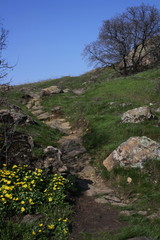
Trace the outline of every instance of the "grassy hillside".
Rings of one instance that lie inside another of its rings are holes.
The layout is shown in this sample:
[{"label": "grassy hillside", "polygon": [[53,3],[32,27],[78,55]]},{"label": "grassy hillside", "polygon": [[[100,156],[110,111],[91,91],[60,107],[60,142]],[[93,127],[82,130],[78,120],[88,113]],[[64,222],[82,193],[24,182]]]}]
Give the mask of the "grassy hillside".
[{"label": "grassy hillside", "polygon": [[[84,89],[84,94],[79,95],[72,92],[70,93],[57,94],[43,98],[41,104],[43,105],[44,109],[50,112],[54,106],[62,106],[63,115],[71,122],[72,126],[76,128],[80,127],[84,127],[84,143],[86,147],[93,155],[97,162],[103,160],[114,149],[121,143],[132,136],[147,136],[154,140],[160,141],[159,128],[157,128],[158,121],[151,121],[135,124],[122,124],[120,120],[121,115],[126,111],[133,108],[143,106],[148,106],[152,104],[152,110],[153,110],[159,107],[160,99],[160,79],[159,81],[160,71],[159,67],[142,73],[141,73],[126,77],[117,76],[112,69],[100,69],[83,75],[78,77],[65,77],[58,79],[44,81],[36,83],[18,86],[6,95],[7,99],[11,102],[22,107],[24,111],[30,114],[28,110],[20,103],[20,98],[23,94],[21,89],[28,89],[33,92],[40,92],[41,89],[55,84],[63,89],[69,88],[71,90],[82,88]],[[41,126],[44,124],[40,123],[40,127],[27,129],[27,131],[38,136],[42,135]],[[43,125],[43,133],[45,137],[38,141],[44,145],[43,139],[48,143],[52,141],[47,133],[47,127],[44,132],[45,127]],[[53,130],[55,140],[59,138],[59,133]],[[159,118],[160,114],[156,113]],[[37,134],[39,130],[41,134]]]},{"label": "grassy hillside", "polygon": [[[154,112],[160,105],[160,70],[158,67],[141,73],[126,77],[119,76],[111,69],[99,69],[85,74],[78,77],[65,77],[58,79],[49,80],[36,83],[17,86],[11,91],[6,93],[4,97],[11,103],[21,107],[25,113],[30,115],[33,119],[37,121],[38,125],[32,126],[26,126],[20,129],[20,130],[32,135],[35,139],[36,143],[44,147],[48,145],[58,146],[58,141],[62,135],[57,130],[51,129],[37,119],[21,102],[21,98],[24,94],[24,90],[30,92],[40,93],[41,89],[54,85],[56,85],[63,89],[70,89],[69,93],[56,94],[42,98],[41,104],[46,112],[51,112],[54,107],[61,106],[63,117],[71,123],[73,130],[79,128],[83,128],[83,141],[86,148],[91,155],[92,159],[92,164],[98,167],[99,171],[103,171],[102,162],[115,148],[132,136],[146,136],[156,141],[160,141],[160,132],[159,128],[160,120],[155,120],[134,124],[130,123],[122,124],[121,119],[122,114],[128,110],[136,107],[145,106],[150,106],[154,114],[160,119],[160,113]],[[160,166],[152,163],[147,166],[148,171],[152,171],[153,179],[148,177],[148,173],[135,170],[125,171],[118,169],[109,176],[105,171],[105,176],[112,181],[113,185],[117,188],[117,193],[121,194],[121,190],[125,192],[125,197],[132,192],[141,196],[139,200],[131,206],[132,209],[145,210],[153,208],[153,212],[160,207],[160,203],[159,199],[160,194],[158,188],[159,184],[153,185],[153,181],[160,184],[159,172]],[[159,220],[151,222],[144,217],[137,216],[132,217],[124,217],[123,220],[127,221],[129,225],[121,231],[115,236],[109,233],[99,233],[93,238],[89,235],[84,236],[84,240],[91,239],[112,239],[123,240],[133,236],[143,235],[156,237],[158,240],[160,236],[159,225]],[[134,184],[128,186],[126,182],[127,177],[132,177]],[[75,91],[77,89],[81,89],[83,93],[78,95]],[[38,155],[39,148],[35,149],[35,153]],[[143,222],[143,229],[141,226]]]},{"label": "grassy hillside", "polygon": [[[121,124],[120,117],[126,111],[133,108],[143,106],[149,106],[151,102],[153,104],[152,108],[153,110],[159,107],[160,97],[160,90],[158,86],[159,82],[160,71],[159,68],[127,77],[113,77],[111,70],[106,70],[99,73],[95,80],[93,77],[95,73],[91,75],[86,75],[75,78],[69,78],[53,81],[52,84],[57,84],[64,87],[71,87],[71,89],[75,89],[77,87],[83,87],[85,81],[85,92],[80,95],[69,93],[47,97],[43,99],[42,104],[47,111],[49,111],[55,106],[61,106],[66,117],[70,120],[74,127],[79,127],[84,126],[84,143],[88,150],[93,154],[97,161],[102,160],[115,148],[121,143],[132,136],[142,136],[144,135],[158,141],[160,140],[159,130],[157,127],[158,121],[149,121],[144,123],[132,124]],[[123,103],[128,103],[124,107]],[[156,113],[157,117],[160,115]]]}]

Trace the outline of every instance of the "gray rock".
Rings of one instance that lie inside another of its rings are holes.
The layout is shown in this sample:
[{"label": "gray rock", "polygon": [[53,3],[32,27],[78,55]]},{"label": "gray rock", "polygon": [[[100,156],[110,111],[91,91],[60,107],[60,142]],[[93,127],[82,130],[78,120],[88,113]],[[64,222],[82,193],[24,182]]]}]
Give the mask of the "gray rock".
[{"label": "gray rock", "polygon": [[50,86],[50,87],[42,89],[41,94],[42,98],[44,96],[49,96],[53,94],[56,94],[64,92],[56,86]]},{"label": "gray rock", "polygon": [[67,88],[63,90],[64,93],[68,93],[73,92],[68,88]]},{"label": "gray rock", "polygon": [[152,215],[147,216],[148,219],[160,219],[160,209],[155,213],[150,214]]},{"label": "gray rock", "polygon": [[78,139],[74,138],[76,139],[69,139],[64,142],[63,143],[61,147],[62,154],[63,154],[69,158],[71,157],[72,158],[77,156],[81,154],[86,152],[86,149],[82,146],[81,141],[77,138]]},{"label": "gray rock", "polygon": [[37,116],[38,119],[42,121],[46,121],[46,120],[50,119],[50,114],[47,112],[43,112],[42,110],[42,113],[38,115]]},{"label": "gray rock", "polygon": [[44,162],[43,164],[45,168],[49,168],[51,169],[53,173],[58,173],[56,172],[63,173],[68,171],[68,170],[66,166],[65,166],[61,160],[61,156],[62,154],[60,150],[56,148],[53,147],[53,146],[49,146],[43,150],[44,154]]},{"label": "gray rock", "polygon": [[33,112],[32,110],[33,115],[38,116],[44,113],[45,112],[41,109],[36,109],[35,111],[35,108]]},{"label": "gray rock", "polygon": [[131,103],[123,103],[119,104],[120,107],[124,107],[131,106],[133,104]]},{"label": "gray rock", "polygon": [[120,215],[127,216],[131,216],[135,213],[133,211],[125,210],[124,210],[120,212]]},{"label": "gray rock", "polygon": [[71,132],[71,127],[69,122],[66,122],[66,120],[62,118],[60,118],[54,119],[54,115],[53,117],[52,115],[50,120],[45,122],[46,124],[52,128],[54,128],[58,130],[63,133],[68,134],[72,133]]},{"label": "gray rock", "polygon": [[83,94],[85,91],[85,89],[81,88],[80,89],[76,89],[72,90],[73,93],[79,95]]},{"label": "gray rock", "polygon": [[28,214],[24,216],[23,217],[21,221],[21,223],[32,223],[37,221],[43,218],[43,215],[39,214],[36,214],[32,215]]},{"label": "gray rock", "polygon": [[156,109],[155,112],[160,113],[160,107]]},{"label": "gray rock", "polygon": [[109,172],[110,171],[116,166],[131,167],[138,167],[142,168],[143,166],[143,162],[149,159],[151,160],[160,159],[160,143],[157,142],[150,139],[145,136],[141,137],[133,137],[129,138],[126,142],[123,143],[115,150],[103,161],[103,164]]},{"label": "gray rock", "polygon": [[57,114],[61,113],[61,106],[57,106],[53,108],[52,111],[53,113]]},{"label": "gray rock", "polygon": [[140,107],[138,108],[134,108],[136,109],[129,110],[122,115],[121,119],[123,123],[137,123],[142,122],[146,120],[156,119],[156,118],[152,113],[150,108],[148,107]]}]

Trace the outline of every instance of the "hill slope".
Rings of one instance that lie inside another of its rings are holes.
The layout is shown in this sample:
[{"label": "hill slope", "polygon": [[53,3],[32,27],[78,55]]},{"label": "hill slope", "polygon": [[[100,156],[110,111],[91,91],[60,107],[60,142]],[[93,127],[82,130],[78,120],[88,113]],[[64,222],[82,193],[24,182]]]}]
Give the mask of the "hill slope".
[{"label": "hill slope", "polygon": [[[63,142],[59,141],[63,135],[63,140],[68,141],[66,134],[60,126],[52,128],[46,125],[47,121],[53,123],[52,115],[58,119],[63,119],[68,124],[71,138],[69,140],[78,143],[80,147],[80,153],[79,157],[71,155],[63,159],[69,168],[72,164],[72,171],[74,167],[80,170],[88,158],[91,164],[95,167],[97,172],[102,174],[113,184],[119,196],[128,199],[130,196],[132,201],[136,193],[142,196],[139,201],[123,209],[130,208],[134,210],[145,210],[151,208],[151,204],[148,204],[146,198],[154,204],[154,212],[160,207],[160,201],[156,200],[159,195],[159,191],[155,188],[151,190],[150,184],[146,187],[148,177],[145,178],[143,183],[141,173],[137,171],[133,170],[124,171],[120,169],[110,174],[103,168],[102,161],[116,148],[130,137],[137,136],[146,136],[160,143],[160,138],[159,121],[160,113],[155,111],[160,107],[160,84],[159,80],[160,74],[160,70],[157,66],[157,68],[127,77],[122,77],[117,75],[110,69],[98,69],[78,77],[65,77],[58,79],[53,79],[32,84],[28,84],[20,86],[16,86],[11,90],[5,93],[1,92],[1,97],[7,101],[9,106],[13,104],[19,107],[37,123],[36,125],[29,125],[17,126],[18,130],[33,137],[35,144],[33,150],[34,154],[38,159],[42,157],[43,149],[50,145],[58,148]],[[148,230],[148,220],[142,218],[142,216],[133,218],[128,217],[129,227],[114,237],[108,233],[96,235],[94,239],[122,239],[126,239],[129,237],[141,235],[152,236],[159,238],[160,234],[159,230]],[[137,123],[128,123],[122,124],[121,117],[123,113],[130,109],[136,108],[143,106],[149,106],[157,118],[156,120]],[[62,93],[42,96],[42,89],[46,88],[52,86],[56,86],[64,92]],[[126,179],[131,176],[138,179],[135,185],[126,185]],[[159,170],[159,166],[148,166],[150,171],[152,167],[153,174],[157,178],[153,181],[160,181],[157,170],[155,172],[154,167]],[[144,220],[144,228],[141,232],[137,225]],[[81,139],[84,145],[91,158],[83,151]],[[30,107],[27,108],[28,100],[26,101],[27,96],[31,96]],[[133,223],[135,227],[133,232],[130,230]],[[87,234],[83,239],[92,239]],[[35,111],[41,111],[41,114],[35,115]],[[140,193],[135,190],[138,185]],[[151,195],[145,193],[150,190]],[[0,108],[5,108],[3,103]],[[158,192],[153,197],[154,191]]]}]

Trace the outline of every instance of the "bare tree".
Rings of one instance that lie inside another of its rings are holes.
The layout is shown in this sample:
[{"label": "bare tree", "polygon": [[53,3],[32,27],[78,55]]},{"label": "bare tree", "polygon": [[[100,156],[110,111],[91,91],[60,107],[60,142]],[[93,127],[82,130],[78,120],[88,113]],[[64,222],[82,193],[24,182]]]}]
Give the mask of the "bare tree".
[{"label": "bare tree", "polygon": [[137,7],[130,7],[122,14],[109,20],[104,21],[99,33],[98,39],[85,47],[83,54],[88,60],[92,64],[96,66],[111,66],[122,74],[126,75],[130,73],[134,73],[140,71],[145,67],[159,60],[160,54],[157,50],[160,46],[160,14],[159,10],[152,6],[142,4]]},{"label": "bare tree", "polygon": [[12,65],[11,67],[3,56],[3,50],[6,49],[6,43],[8,35],[8,30],[4,29],[5,28],[1,25],[3,24],[0,24],[0,83],[1,81],[1,80],[5,78],[7,75],[9,70],[14,68],[13,67]]}]

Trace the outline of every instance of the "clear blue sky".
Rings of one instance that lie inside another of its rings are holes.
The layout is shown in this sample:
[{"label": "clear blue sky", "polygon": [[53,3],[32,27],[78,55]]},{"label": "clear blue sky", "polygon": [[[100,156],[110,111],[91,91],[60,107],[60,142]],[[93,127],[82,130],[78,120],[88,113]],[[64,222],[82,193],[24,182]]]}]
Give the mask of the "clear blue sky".
[{"label": "clear blue sky", "polygon": [[[138,6],[143,2],[139,0],[0,0],[0,17],[2,20],[4,28],[9,30],[9,34],[7,42],[7,50],[5,50],[3,54],[7,61],[12,65],[16,64],[16,66],[12,72],[8,75],[8,79],[12,79],[11,83],[12,85],[32,82],[69,75],[72,76],[79,75],[90,70],[88,63],[83,60],[81,55],[85,45],[97,39],[99,30],[104,20],[108,19],[124,11],[129,6]],[[160,0],[144,0],[143,3],[153,5],[159,9],[160,9]]]}]

